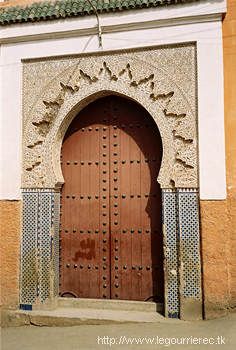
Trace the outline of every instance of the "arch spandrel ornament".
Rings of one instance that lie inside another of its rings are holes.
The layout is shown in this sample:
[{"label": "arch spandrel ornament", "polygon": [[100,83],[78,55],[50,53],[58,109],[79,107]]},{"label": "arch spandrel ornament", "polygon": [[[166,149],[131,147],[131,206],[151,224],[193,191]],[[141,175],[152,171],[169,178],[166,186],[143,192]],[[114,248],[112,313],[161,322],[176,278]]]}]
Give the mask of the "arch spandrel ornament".
[{"label": "arch spandrel ornament", "polygon": [[[197,170],[196,99],[196,85],[195,46],[190,44],[176,47],[158,48],[133,52],[115,53],[99,55],[46,60],[42,61],[29,61],[24,63],[23,83],[24,89],[23,109],[24,113],[23,130],[23,154],[22,187],[27,188],[58,188],[64,182],[60,167],[60,149],[66,130],[76,114],[88,104],[98,98],[111,94],[118,94],[131,99],[142,105],[148,111],[155,121],[159,129],[163,146],[163,157],[158,180],[162,188],[182,187],[193,188],[198,187]],[[36,89],[29,89],[28,83],[34,85]],[[184,67],[180,67],[177,60],[178,57]],[[43,82],[43,86],[38,83],[39,79]],[[50,69],[48,81],[46,76]],[[53,79],[51,69],[55,73]]]}]

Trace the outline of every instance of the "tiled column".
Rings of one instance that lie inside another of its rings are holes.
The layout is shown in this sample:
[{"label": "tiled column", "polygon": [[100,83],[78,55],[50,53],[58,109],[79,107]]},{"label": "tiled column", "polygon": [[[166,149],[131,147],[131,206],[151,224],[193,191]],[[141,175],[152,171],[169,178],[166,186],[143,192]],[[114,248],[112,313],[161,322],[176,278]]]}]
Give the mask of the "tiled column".
[{"label": "tiled column", "polygon": [[22,231],[21,254],[20,298],[21,309],[31,309],[33,305],[41,307],[44,302],[50,298],[51,303],[54,297],[58,295],[59,273],[58,253],[59,233],[59,193],[50,189],[23,189],[23,210]]},{"label": "tiled column", "polygon": [[24,190],[22,195],[23,197],[23,209],[22,228],[21,251],[21,264],[20,287],[20,300],[21,308],[28,309],[32,309],[32,305],[36,304],[38,281],[38,259],[37,255],[38,245],[37,239],[38,233],[38,215],[39,199],[38,190]]},{"label": "tiled column", "polygon": [[195,189],[177,189],[178,199],[179,235],[179,287],[180,309],[180,318],[185,320],[198,319],[202,319],[202,304],[201,281],[200,241],[199,220],[198,191]]},{"label": "tiled column", "polygon": [[165,316],[172,318],[178,318],[179,314],[179,302],[178,287],[179,283],[178,270],[178,216],[177,195],[176,191],[168,189],[163,189],[162,192],[163,218],[163,225],[164,267],[164,276],[165,284],[164,288],[165,294]]},{"label": "tiled column", "polygon": [[200,251],[199,214],[198,205],[198,191],[195,189],[177,189],[179,190],[162,189],[163,215],[164,263],[165,287],[165,313],[166,317],[179,317],[186,320],[193,319],[202,319],[202,314],[201,274]]}]

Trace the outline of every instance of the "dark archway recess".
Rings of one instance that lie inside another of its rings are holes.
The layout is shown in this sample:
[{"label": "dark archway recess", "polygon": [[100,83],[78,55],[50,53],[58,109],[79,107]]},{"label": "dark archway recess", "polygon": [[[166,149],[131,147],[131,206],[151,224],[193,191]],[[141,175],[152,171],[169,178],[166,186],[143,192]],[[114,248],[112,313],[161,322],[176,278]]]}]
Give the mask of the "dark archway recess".
[{"label": "dark archway recess", "polygon": [[147,300],[159,302],[164,300],[162,214],[161,195],[161,190],[157,180],[162,157],[162,146],[161,139],[157,126],[148,112],[141,106],[135,102],[120,96],[111,95],[92,102],[75,117],[68,129],[63,142],[61,158],[62,162],[62,170],[65,182],[61,192],[60,260],[60,293],[70,292],[80,298],[95,298],[142,301]]}]

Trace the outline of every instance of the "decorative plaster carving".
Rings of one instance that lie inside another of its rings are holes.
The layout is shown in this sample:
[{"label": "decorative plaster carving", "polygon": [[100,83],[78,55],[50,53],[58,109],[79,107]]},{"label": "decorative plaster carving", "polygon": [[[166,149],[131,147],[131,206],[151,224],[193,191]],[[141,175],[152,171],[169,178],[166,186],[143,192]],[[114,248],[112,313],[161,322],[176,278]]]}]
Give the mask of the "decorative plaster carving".
[{"label": "decorative plaster carving", "polygon": [[74,57],[25,61],[23,65],[23,155],[22,186],[26,188],[38,187],[43,188],[54,188],[59,186],[64,182],[60,167],[60,148],[66,131],[71,122],[78,112],[92,101],[100,97],[112,94],[118,94],[131,99],[142,105],[149,112],[156,122],[161,135],[163,146],[163,157],[158,180],[162,188],[183,187],[193,188],[198,186],[197,172],[196,97],[196,71],[195,48],[194,44],[173,46],[142,50]]}]

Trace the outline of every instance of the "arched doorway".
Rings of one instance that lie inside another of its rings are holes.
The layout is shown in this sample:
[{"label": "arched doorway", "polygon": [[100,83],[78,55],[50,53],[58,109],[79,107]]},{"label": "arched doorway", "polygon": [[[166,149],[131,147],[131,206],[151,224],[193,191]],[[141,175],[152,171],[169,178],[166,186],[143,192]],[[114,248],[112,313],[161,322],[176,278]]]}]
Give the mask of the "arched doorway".
[{"label": "arched doorway", "polygon": [[62,153],[62,170],[65,182],[61,192],[60,268],[60,293],[70,292],[81,298],[96,298],[130,300],[145,300],[153,296],[153,301],[163,301],[163,258],[161,192],[157,179],[162,156],[162,148],[160,135],[155,123],[147,111],[137,103],[119,96],[112,95],[97,100],[86,107],[76,116],[68,129],[63,142]]}]

